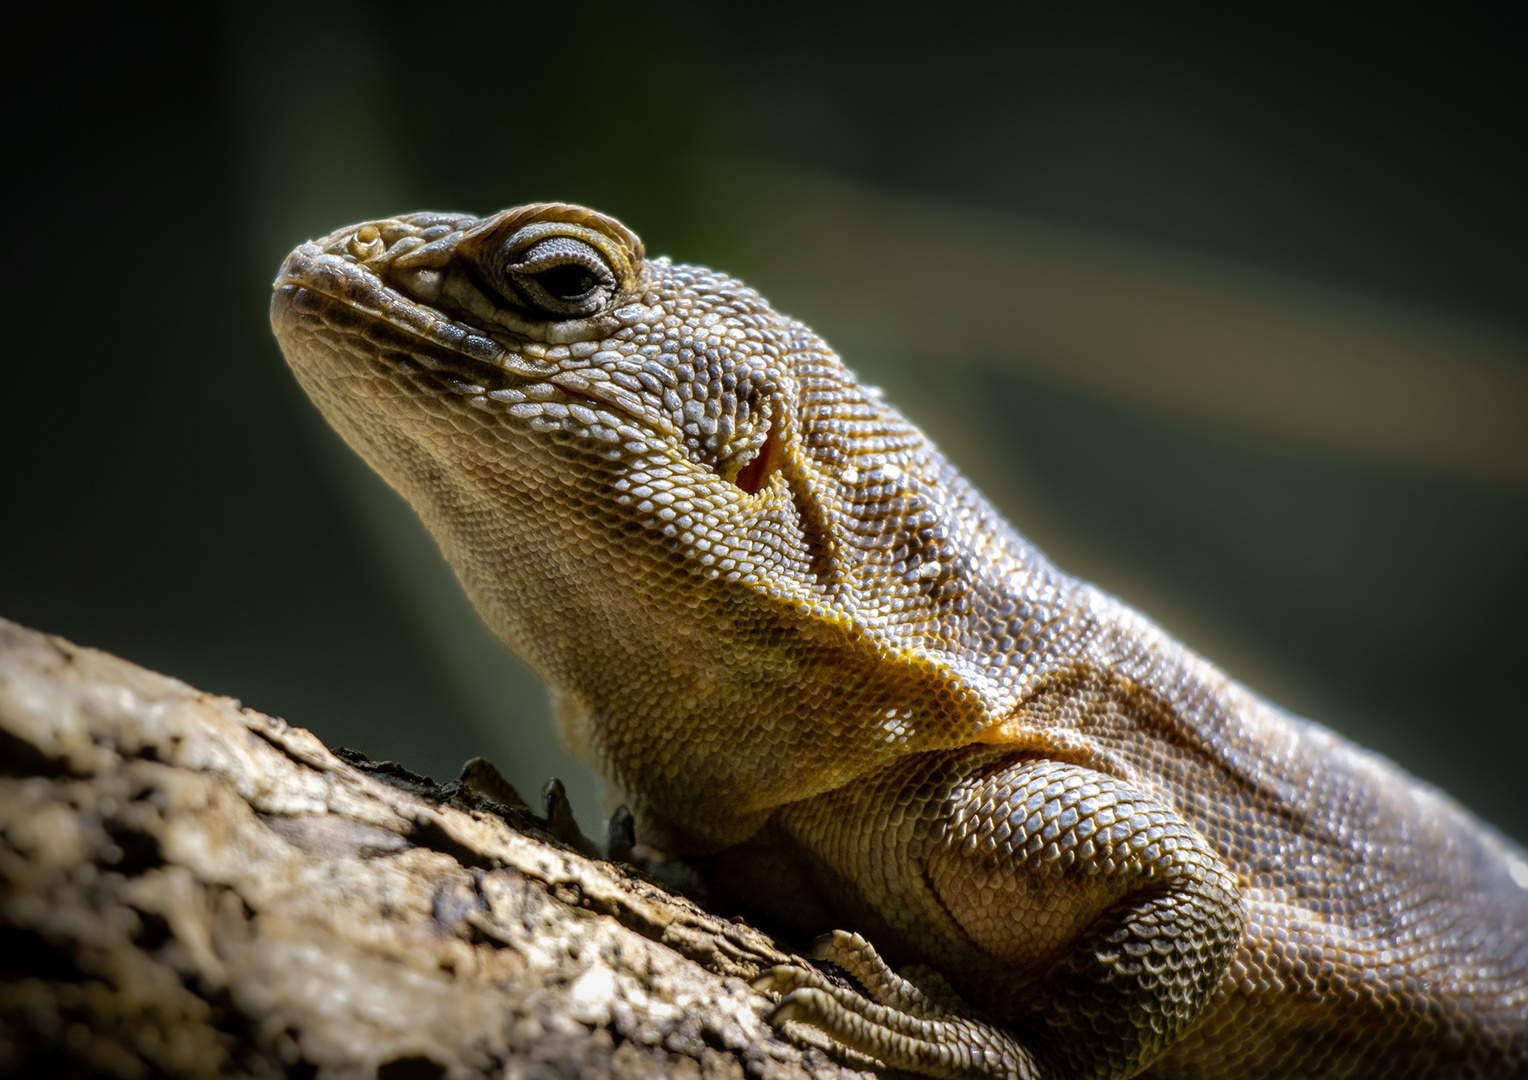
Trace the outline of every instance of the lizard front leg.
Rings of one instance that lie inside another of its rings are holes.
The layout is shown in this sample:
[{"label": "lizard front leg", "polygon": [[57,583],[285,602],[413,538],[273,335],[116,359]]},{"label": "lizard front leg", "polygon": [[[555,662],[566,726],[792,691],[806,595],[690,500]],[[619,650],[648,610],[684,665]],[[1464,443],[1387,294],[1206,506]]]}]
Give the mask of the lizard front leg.
[{"label": "lizard front leg", "polygon": [[1076,765],[979,750],[914,757],[837,791],[787,808],[779,822],[813,859],[823,885],[848,915],[878,929],[898,955],[932,964],[967,998],[982,1001],[987,1021],[911,986],[846,938],[838,938],[830,956],[861,980],[872,1001],[797,970],[776,970],[770,984],[788,992],[779,1017],[800,1019],[893,1066],[941,1076],[1124,1077],[1134,1075],[1172,1044],[1202,1012],[1231,961],[1242,932],[1243,915],[1235,877],[1200,835],[1163,803],[1116,778]]}]

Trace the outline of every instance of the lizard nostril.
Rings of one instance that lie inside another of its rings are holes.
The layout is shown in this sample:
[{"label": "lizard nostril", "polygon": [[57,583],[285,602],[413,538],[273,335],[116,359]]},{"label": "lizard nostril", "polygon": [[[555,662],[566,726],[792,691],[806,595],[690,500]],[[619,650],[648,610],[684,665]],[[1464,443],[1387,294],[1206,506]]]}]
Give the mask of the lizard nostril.
[{"label": "lizard nostril", "polygon": [[734,480],[735,485],[750,495],[757,494],[770,474],[774,472],[778,466],[775,438],[772,431],[753,459],[740,469]]},{"label": "lizard nostril", "polygon": [[362,259],[369,259],[381,254],[386,246],[378,229],[370,224],[359,229],[348,243],[348,249],[353,256]]}]

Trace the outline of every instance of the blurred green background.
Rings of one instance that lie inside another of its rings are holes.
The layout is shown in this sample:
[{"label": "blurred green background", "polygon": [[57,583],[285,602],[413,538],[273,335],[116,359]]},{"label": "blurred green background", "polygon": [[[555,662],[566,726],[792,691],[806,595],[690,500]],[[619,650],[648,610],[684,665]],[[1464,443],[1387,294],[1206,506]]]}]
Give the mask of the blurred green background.
[{"label": "blurred green background", "polygon": [[7,376],[0,389],[0,615],[107,650],[439,778],[482,752],[529,794],[556,772],[593,826],[595,785],[554,746],[543,691],[482,628],[411,513],[331,435],[289,375],[265,325],[270,279],[287,249],[349,221],[424,208],[480,212],[543,198],[585,202],[623,218],[658,253],[726,268],[823,333],[856,369],[931,433],[1018,525],[1061,564],[1131,601],[1260,691],[1392,757],[1520,839],[1527,838],[1528,466],[1528,117],[1519,77],[1528,39],[1519,9],[1485,4],[1412,15],[1312,7],[1091,6],[1066,9],[898,7],[583,3],[233,5],[192,9],[58,6],[11,40],[7,79]]}]

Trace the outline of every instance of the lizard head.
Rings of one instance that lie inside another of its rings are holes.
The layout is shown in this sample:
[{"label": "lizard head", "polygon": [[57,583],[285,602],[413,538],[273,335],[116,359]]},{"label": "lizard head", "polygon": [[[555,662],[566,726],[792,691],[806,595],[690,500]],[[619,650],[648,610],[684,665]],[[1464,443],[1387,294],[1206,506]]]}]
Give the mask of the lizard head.
[{"label": "lizard head", "polygon": [[[951,636],[939,619],[965,602],[963,569],[932,495],[957,477],[915,428],[861,385],[816,336],[731,277],[646,256],[640,240],[619,222],[581,207],[542,203],[483,217],[425,212],[351,226],[295,249],[276,279],[271,322],[292,370],[331,425],[417,510],[491,629],[573,704],[563,737],[629,789],[642,794],[674,785],[705,794],[716,836],[744,833],[773,805],[839,784],[895,754],[970,737],[974,701],[945,663],[908,649],[909,634],[937,645]],[[962,514],[975,521],[981,506],[967,498]]]},{"label": "lizard head", "polygon": [[[428,420],[433,411],[474,409],[499,418],[502,429],[535,428],[545,444],[583,445],[593,460],[616,461],[644,452],[627,447],[650,437],[733,483],[767,441],[774,388],[763,323],[778,321],[755,294],[718,275],[646,260],[641,240],[616,220],[578,206],[537,203],[484,218],[424,213],[353,226],[298,248],[287,260],[277,281],[272,323],[296,374],[327,416],[362,455],[400,489],[422,450],[453,460],[457,476],[482,472],[455,452],[459,440]],[[363,322],[392,385],[401,371],[411,376],[400,394],[358,379],[355,364],[336,355],[331,345],[350,336]],[[415,445],[397,460],[396,437],[406,426]],[[335,375],[346,383],[341,400],[327,398]]]}]

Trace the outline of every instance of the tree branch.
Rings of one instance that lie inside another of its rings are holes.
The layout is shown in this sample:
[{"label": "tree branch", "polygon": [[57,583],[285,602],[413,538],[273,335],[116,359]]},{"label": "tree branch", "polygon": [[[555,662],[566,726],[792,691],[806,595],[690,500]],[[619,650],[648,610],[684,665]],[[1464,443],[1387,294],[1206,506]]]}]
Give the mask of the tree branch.
[{"label": "tree branch", "polygon": [[0,621],[0,1073],[88,1072],[125,1078],[223,1075],[415,1078],[491,1076],[680,1076],[837,1077],[868,1065],[798,1030],[786,1041],[763,1019],[770,1003],[747,982],[772,964],[794,961],[758,930],[714,915],[619,866],[586,857],[538,833],[540,823],[490,765],[474,763],[459,783],[437,786],[399,770],[337,757],[309,732],[112,657]]}]

